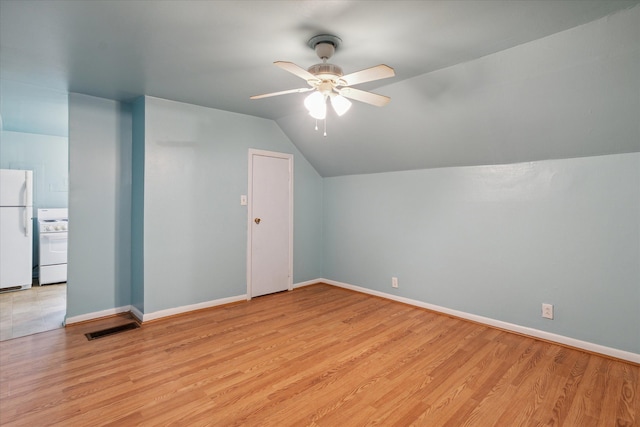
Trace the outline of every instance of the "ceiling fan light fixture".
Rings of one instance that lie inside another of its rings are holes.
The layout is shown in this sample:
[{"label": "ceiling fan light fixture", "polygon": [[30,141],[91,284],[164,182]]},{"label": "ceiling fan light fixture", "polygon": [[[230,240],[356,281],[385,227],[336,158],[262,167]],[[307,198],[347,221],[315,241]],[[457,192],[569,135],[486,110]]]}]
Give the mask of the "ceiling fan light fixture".
[{"label": "ceiling fan light fixture", "polygon": [[316,119],[321,120],[325,119],[326,115],[326,100],[324,95],[321,92],[315,91],[313,93],[306,97],[304,103],[305,107],[309,112],[312,117]]},{"label": "ceiling fan light fixture", "polygon": [[309,111],[309,115],[314,118],[318,120],[324,120],[326,117],[326,105],[324,105],[324,108],[318,108],[317,110]]},{"label": "ceiling fan light fixture", "polygon": [[346,98],[340,95],[336,94],[332,94],[331,98],[330,98],[332,106],[337,115],[340,116],[344,115],[351,107],[352,103]]},{"label": "ceiling fan light fixture", "polygon": [[315,47],[315,51],[318,57],[324,61],[326,61],[332,57],[335,52],[335,47],[332,43],[324,42],[320,42]]}]

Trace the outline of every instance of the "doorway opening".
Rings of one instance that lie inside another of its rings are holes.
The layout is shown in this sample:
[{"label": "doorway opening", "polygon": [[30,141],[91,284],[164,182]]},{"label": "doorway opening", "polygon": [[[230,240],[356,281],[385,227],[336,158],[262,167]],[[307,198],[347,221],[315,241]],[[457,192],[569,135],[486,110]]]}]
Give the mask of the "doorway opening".
[{"label": "doorway opening", "polygon": [[28,170],[33,172],[32,231],[32,283],[31,288],[0,293],[0,340],[3,340],[64,327],[67,304],[66,279],[49,280],[46,286],[39,286],[39,241],[37,209],[68,208],[68,181],[69,161],[68,138],[68,93],[16,81],[0,79],[0,88],[4,99],[0,108],[0,128],[2,143],[0,147],[0,169]]}]

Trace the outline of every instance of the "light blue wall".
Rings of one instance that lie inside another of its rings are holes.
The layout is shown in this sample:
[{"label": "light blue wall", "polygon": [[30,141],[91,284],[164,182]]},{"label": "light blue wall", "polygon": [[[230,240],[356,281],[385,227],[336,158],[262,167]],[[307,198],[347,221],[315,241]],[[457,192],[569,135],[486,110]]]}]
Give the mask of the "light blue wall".
[{"label": "light blue wall", "polygon": [[6,131],[2,131],[0,141],[0,168],[9,169],[25,169],[34,171],[34,209],[43,208],[66,208],[68,204],[68,139],[64,137]]},{"label": "light blue wall", "polygon": [[[330,279],[532,328],[640,354],[640,153],[617,155],[495,166],[450,168],[326,178],[324,184],[324,274]],[[542,302],[555,304],[555,320],[541,319]],[[399,277],[399,289],[391,288],[391,276]]]},{"label": "light blue wall", "polygon": [[113,309],[131,304],[131,163],[132,128],[131,109],[129,105],[110,100],[72,93],[69,97],[69,178],[70,188],[69,213],[70,217],[67,304],[67,317]]},{"label": "light blue wall", "polygon": [[247,194],[248,148],[255,148],[294,154],[294,283],[320,277],[322,270],[322,179],[301,155],[273,121],[146,96],[144,108],[145,125],[144,134],[144,309],[146,313],[246,294],[247,207],[239,205],[240,195]]},{"label": "light blue wall", "polygon": [[247,156],[249,147],[292,153],[295,157],[294,282],[313,279],[322,276],[322,179],[293,146],[272,121],[153,98],[139,98],[132,106],[108,100],[77,94],[70,94],[70,221],[74,224],[69,243],[68,318],[132,304],[147,313],[246,293],[246,207],[239,205],[239,195],[247,193]]},{"label": "light blue wall", "polygon": [[68,138],[68,93],[66,92],[5,79],[0,79],[0,122],[2,130],[22,133],[47,135]]}]

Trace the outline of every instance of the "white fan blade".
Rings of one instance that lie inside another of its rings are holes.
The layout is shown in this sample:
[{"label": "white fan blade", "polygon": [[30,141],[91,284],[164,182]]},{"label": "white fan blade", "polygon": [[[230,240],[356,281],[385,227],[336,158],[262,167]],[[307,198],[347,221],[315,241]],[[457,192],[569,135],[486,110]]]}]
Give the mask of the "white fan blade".
[{"label": "white fan blade", "polygon": [[290,62],[281,61],[277,61],[273,64],[307,81],[318,81],[319,79],[315,76],[306,70],[299,66],[295,64]]},{"label": "white fan blade", "polygon": [[348,87],[337,89],[339,94],[347,98],[353,99],[358,101],[381,107],[389,103],[391,99],[389,97],[361,90]]},{"label": "white fan blade", "polygon": [[352,73],[341,77],[340,79],[345,81],[347,83],[343,86],[350,86],[367,82],[391,77],[394,77],[395,75],[394,69],[384,64],[381,64],[376,66]]},{"label": "white fan blade", "polygon": [[259,95],[251,96],[250,99],[258,99],[275,96],[293,93],[301,93],[310,91],[315,89],[312,87],[308,87],[310,88],[301,88],[288,90],[277,92]]}]

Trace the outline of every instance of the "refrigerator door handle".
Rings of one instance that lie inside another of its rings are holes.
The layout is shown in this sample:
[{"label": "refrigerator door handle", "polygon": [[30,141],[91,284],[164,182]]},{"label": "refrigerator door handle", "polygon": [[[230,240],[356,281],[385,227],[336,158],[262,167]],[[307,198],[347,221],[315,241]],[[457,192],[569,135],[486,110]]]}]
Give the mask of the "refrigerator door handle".
[{"label": "refrigerator door handle", "polygon": [[25,227],[24,225],[25,231],[25,236],[29,237],[31,236],[32,228],[32,218],[29,218],[28,211],[29,213],[29,208],[25,206],[24,211],[24,215]]},{"label": "refrigerator door handle", "polygon": [[32,211],[33,200],[32,189],[32,171],[25,171],[25,182],[26,186],[25,197],[25,211],[24,215],[25,221],[25,234],[28,238],[31,236],[33,224],[32,218],[30,214]]},{"label": "refrigerator door handle", "polygon": [[25,181],[26,185],[25,200],[25,205],[27,206],[31,206],[33,205],[32,194],[32,172],[30,171],[25,171]]}]

